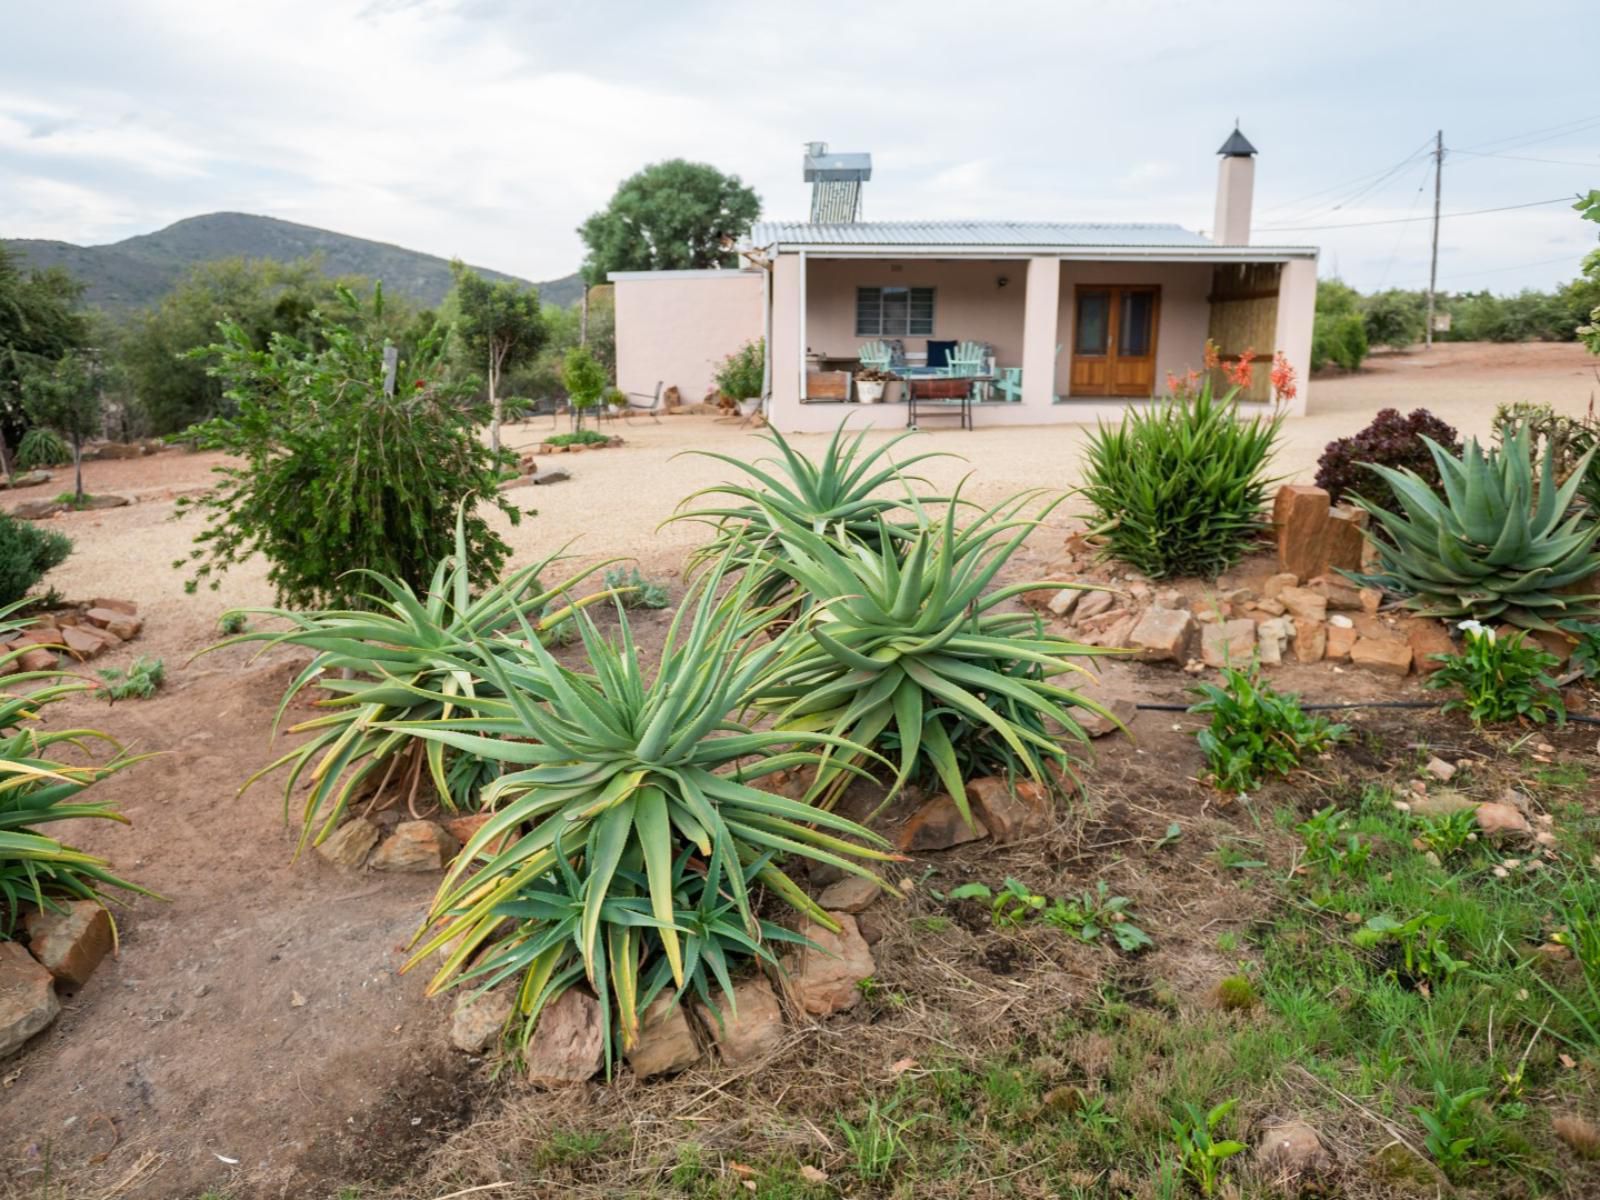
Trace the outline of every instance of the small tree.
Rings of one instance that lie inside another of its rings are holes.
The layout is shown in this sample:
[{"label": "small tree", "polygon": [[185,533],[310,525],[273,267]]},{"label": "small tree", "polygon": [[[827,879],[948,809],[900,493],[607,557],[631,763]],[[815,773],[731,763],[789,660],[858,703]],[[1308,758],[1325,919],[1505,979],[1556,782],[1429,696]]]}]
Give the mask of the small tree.
[{"label": "small tree", "polygon": [[71,446],[75,475],[74,504],[81,505],[85,499],[82,478],[82,450],[84,441],[101,431],[102,407],[97,364],[85,352],[69,351],[53,365],[34,369],[23,377],[23,408],[32,423],[52,429],[66,439]]},{"label": "small tree", "polygon": [[[1600,354],[1600,306],[1596,306],[1589,316],[1589,322],[1576,330],[1577,335],[1592,353]],[[1591,189],[1586,196],[1580,198],[1573,207],[1587,220],[1600,222],[1600,189]],[[1586,257],[1583,266],[1583,271],[1588,278],[1600,285],[1600,250],[1594,250]]]},{"label": "small tree", "polygon": [[545,336],[537,290],[522,288],[508,282],[492,283],[457,261],[452,263],[459,317],[456,330],[470,355],[487,366],[491,450],[499,452],[503,404],[498,390],[503,372],[536,356]]},{"label": "small tree", "polygon": [[508,456],[492,451],[476,435],[489,413],[472,384],[444,383],[444,338],[439,331],[421,337],[411,357],[399,361],[393,395],[385,392],[382,286],[367,307],[347,288],[339,288],[340,320],[318,313],[308,342],[278,333],[265,352],[254,348],[245,329],[224,321],[221,343],[195,352],[210,359],[234,413],[190,429],[199,447],[224,451],[243,461],[215,468],[221,483],[206,495],[178,500],[180,512],[199,507],[208,523],[180,568],[197,563],[191,587],[260,551],[281,605],[302,608],[365,608],[372,584],[363,571],[398,579],[423,592],[436,563],[452,553],[457,509],[465,504],[471,578],[481,584],[495,579],[510,550],[471,505],[487,497],[515,524],[521,515],[496,489]]},{"label": "small tree", "polygon": [[735,266],[732,243],[747,232],[760,213],[760,198],[735,175],[726,175],[711,165],[676,159],[650,165],[622,182],[605,209],[590,216],[578,230],[589,250],[581,271],[589,284],[603,283],[610,271],[626,270],[698,269]]},{"label": "small tree", "polygon": [[581,427],[583,414],[599,403],[609,384],[605,370],[588,351],[584,346],[574,346],[567,351],[562,368],[562,380]]}]

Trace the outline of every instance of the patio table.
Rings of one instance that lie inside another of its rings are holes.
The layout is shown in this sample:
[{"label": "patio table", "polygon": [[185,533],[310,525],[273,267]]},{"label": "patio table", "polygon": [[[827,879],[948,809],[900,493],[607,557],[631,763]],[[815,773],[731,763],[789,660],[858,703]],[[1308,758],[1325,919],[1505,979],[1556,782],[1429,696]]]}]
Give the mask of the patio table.
[{"label": "patio table", "polygon": [[958,397],[930,398],[925,404],[935,404],[942,414],[955,407],[949,401],[958,401],[962,429],[973,429],[971,410],[973,392],[978,385],[990,385],[996,377],[992,375],[951,376],[947,368],[901,365],[892,368],[891,374],[902,383],[906,393],[907,407],[907,428],[917,429],[917,399],[918,385],[932,382],[961,383],[967,385]]}]

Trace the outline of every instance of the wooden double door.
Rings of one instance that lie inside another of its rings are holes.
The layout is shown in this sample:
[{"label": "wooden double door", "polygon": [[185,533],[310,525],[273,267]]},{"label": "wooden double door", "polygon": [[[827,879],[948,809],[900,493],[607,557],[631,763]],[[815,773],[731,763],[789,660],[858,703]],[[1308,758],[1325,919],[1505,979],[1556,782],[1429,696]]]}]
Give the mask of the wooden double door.
[{"label": "wooden double door", "polygon": [[1074,298],[1070,396],[1150,397],[1155,391],[1157,330],[1159,326],[1160,287],[1151,285],[1076,285]]}]

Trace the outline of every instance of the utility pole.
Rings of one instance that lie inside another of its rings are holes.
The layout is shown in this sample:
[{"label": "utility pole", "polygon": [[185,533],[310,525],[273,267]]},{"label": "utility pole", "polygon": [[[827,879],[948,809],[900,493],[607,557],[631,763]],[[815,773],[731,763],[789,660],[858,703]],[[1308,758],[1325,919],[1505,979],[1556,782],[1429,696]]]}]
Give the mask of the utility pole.
[{"label": "utility pole", "polygon": [[1433,215],[1432,248],[1429,285],[1427,295],[1425,339],[1425,347],[1431,348],[1433,341],[1439,238],[1439,231],[1443,151],[1441,130],[1436,133],[1435,164],[1435,189]]}]

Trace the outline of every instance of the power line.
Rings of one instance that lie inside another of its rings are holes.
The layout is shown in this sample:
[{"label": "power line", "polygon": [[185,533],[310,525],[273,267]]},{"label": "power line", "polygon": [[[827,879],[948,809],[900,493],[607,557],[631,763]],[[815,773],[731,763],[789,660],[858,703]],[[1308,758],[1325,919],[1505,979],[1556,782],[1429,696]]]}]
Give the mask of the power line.
[{"label": "power line", "polygon": [[1387,176],[1417,160],[1427,149],[1428,143],[1432,141],[1431,136],[1424,144],[1413,151],[1391,167],[1368,173],[1319,189],[1295,199],[1268,206],[1261,211],[1269,212],[1284,208],[1291,208],[1331,192],[1337,192],[1347,187],[1359,184],[1379,176]]},{"label": "power line", "polygon": [[[1260,227],[1262,232],[1297,232],[1340,229],[1405,223],[1434,219],[1430,216],[1420,216],[1326,225],[1300,226]],[[1570,203],[1574,197],[1568,195],[1551,199],[1482,209],[1440,214],[1440,219],[1470,216],[1527,208],[1558,203]]]},{"label": "power line", "polygon": [[1570,263],[1574,260],[1570,254],[1556,258],[1526,262],[1504,267],[1461,273],[1447,277],[1446,282],[1464,278],[1471,278],[1483,275],[1496,274],[1559,263]]},{"label": "power line", "polygon": [[1600,170],[1600,156],[1591,161],[1569,160],[1560,160],[1526,156],[1483,152],[1450,148],[1448,153],[1463,154],[1478,158],[1500,159],[1581,167]]},{"label": "power line", "polygon": [[[1399,251],[1408,231],[1402,228],[1398,233],[1379,279],[1378,290],[1382,289],[1386,282],[1398,256]],[[1414,209],[1417,202],[1423,194],[1425,189],[1425,172],[1412,195],[1406,210],[1408,216]]]},{"label": "power line", "polygon": [[1600,113],[1589,117],[1579,118],[1557,125],[1545,127],[1478,143],[1470,149],[1480,149],[1487,146],[1500,146],[1503,150],[1516,147],[1503,145],[1509,142],[1526,145],[1548,140],[1582,131],[1590,126],[1600,123]]}]

